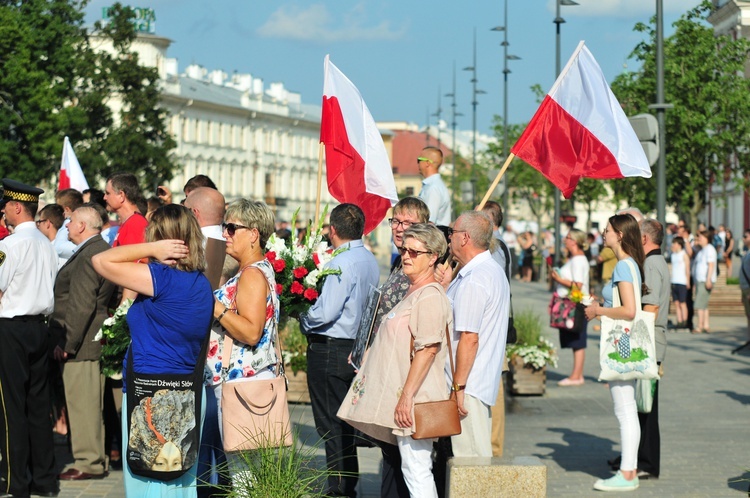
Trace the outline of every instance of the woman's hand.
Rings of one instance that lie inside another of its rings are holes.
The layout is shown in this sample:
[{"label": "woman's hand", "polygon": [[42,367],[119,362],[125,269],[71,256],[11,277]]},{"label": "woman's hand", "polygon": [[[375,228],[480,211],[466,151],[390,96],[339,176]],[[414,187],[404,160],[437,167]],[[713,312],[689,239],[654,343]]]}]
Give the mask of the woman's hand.
[{"label": "woman's hand", "polygon": [[585,315],[588,320],[592,320],[598,316],[598,310],[600,306],[598,302],[594,301],[591,305],[585,307]]},{"label": "woman's hand", "polygon": [[162,263],[172,266],[176,264],[178,260],[182,259],[188,256],[188,248],[183,240],[175,239],[166,239],[152,243],[152,256],[157,260]]},{"label": "woman's hand", "polygon": [[441,285],[445,290],[449,286],[453,276],[452,271],[451,265],[447,262],[443,264],[439,264],[435,266],[434,275],[435,281]]},{"label": "woman's hand", "polygon": [[394,417],[396,424],[401,428],[407,428],[412,427],[413,423],[412,415],[413,403],[413,398],[405,393],[402,394],[395,408]]}]

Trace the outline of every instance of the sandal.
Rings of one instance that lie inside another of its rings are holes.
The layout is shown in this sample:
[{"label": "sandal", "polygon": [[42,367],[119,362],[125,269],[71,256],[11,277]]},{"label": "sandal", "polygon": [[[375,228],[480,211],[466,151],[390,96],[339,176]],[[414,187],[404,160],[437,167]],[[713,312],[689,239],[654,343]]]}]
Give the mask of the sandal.
[{"label": "sandal", "polygon": [[699,334],[703,333],[703,330],[699,328],[697,328],[691,331],[692,334]]}]

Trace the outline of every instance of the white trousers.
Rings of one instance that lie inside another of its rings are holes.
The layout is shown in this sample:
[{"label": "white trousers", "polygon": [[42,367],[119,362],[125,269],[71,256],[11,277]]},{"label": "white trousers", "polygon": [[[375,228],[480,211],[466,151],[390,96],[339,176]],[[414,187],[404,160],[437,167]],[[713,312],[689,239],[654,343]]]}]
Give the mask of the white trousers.
[{"label": "white trousers", "polygon": [[491,432],[492,428],[491,411],[491,407],[478,399],[466,393],[464,399],[464,408],[468,411],[468,415],[461,420],[461,434],[452,437],[453,456],[457,457],[492,457]]},{"label": "white trousers", "polygon": [[432,460],[431,456],[433,445],[435,439],[415,440],[410,437],[397,436],[397,442],[402,462],[401,466],[405,481],[408,488],[411,498],[437,498],[437,491],[432,472]]},{"label": "white trousers", "polygon": [[635,470],[637,467],[638,453],[640,438],[640,428],[635,397],[635,380],[630,381],[610,381],[609,386],[614,405],[615,414],[619,422],[621,443],[621,470],[626,471]]}]

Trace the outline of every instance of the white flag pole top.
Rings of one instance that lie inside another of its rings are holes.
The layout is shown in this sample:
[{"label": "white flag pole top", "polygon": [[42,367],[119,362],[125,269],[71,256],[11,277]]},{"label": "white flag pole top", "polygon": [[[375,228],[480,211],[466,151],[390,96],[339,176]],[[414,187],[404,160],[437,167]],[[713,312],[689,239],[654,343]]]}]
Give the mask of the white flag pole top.
[{"label": "white flag pole top", "polygon": [[84,175],[68,137],[65,135],[61,165],[60,178],[58,190],[62,190],[68,188],[72,188],[82,192],[90,187]]}]

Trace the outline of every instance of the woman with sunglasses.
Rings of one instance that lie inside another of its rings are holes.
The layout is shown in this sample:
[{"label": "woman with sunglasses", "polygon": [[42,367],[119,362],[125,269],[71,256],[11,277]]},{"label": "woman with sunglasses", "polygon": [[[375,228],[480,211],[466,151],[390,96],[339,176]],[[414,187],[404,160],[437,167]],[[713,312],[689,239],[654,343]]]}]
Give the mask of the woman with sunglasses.
[{"label": "woman with sunglasses", "polygon": [[[604,303],[602,307],[595,301],[586,308],[586,317],[590,320],[600,316],[606,316],[613,319],[632,320],[636,313],[636,293],[645,294],[643,267],[645,259],[639,225],[633,216],[629,214],[611,216],[603,234],[605,246],[612,249],[618,261],[615,267],[610,283],[605,286],[602,292]],[[602,491],[631,491],[638,488],[637,465],[640,436],[640,428],[635,396],[635,380],[628,381],[609,381],[609,387],[614,406],[615,414],[619,422],[621,439],[621,463],[616,475],[606,480],[600,479],[594,484],[594,489]],[[613,308],[613,293],[616,284],[621,305]],[[634,278],[627,260],[638,268]]]},{"label": "woman with sunglasses", "polygon": [[[274,347],[277,336],[279,304],[273,267],[265,257],[265,246],[269,237],[274,231],[274,215],[265,203],[241,199],[229,205],[222,228],[226,241],[226,253],[239,263],[239,272],[214,292],[214,319],[207,357],[205,378],[208,385],[214,389],[218,406],[219,427],[222,431],[221,392],[223,382],[241,382],[275,378],[277,358]],[[241,469],[240,457],[227,452],[230,475],[235,476]],[[228,368],[223,369],[223,357],[229,354]],[[231,351],[226,351],[225,346],[231,340]]]},{"label": "woman with sunglasses", "polygon": [[[587,235],[580,230],[571,229],[564,240],[564,245],[568,255],[568,260],[561,268],[552,270],[549,277],[557,283],[555,293],[562,298],[567,297],[574,284],[586,297],[589,293],[589,279],[590,265],[584,253],[587,247]],[[566,378],[559,381],[558,385],[564,387],[584,385],[583,371],[585,358],[585,350],[587,346],[587,324],[585,324],[582,331],[576,331],[568,329],[559,329],[559,335],[561,348],[569,348],[573,350],[574,361],[572,373]]]},{"label": "woman with sunglasses", "polygon": [[432,473],[431,454],[434,440],[414,440],[411,436],[414,432],[414,404],[448,399],[449,392],[444,373],[446,332],[452,332],[453,327],[451,306],[441,285],[436,282],[434,275],[435,266],[448,247],[444,235],[438,228],[429,224],[413,224],[403,233],[403,245],[398,249],[402,256],[403,272],[411,282],[405,298],[388,313],[381,324],[364,364],[357,374],[338,412],[338,417],[373,438],[398,446],[401,457],[403,474],[410,495],[436,497],[437,493]]}]

